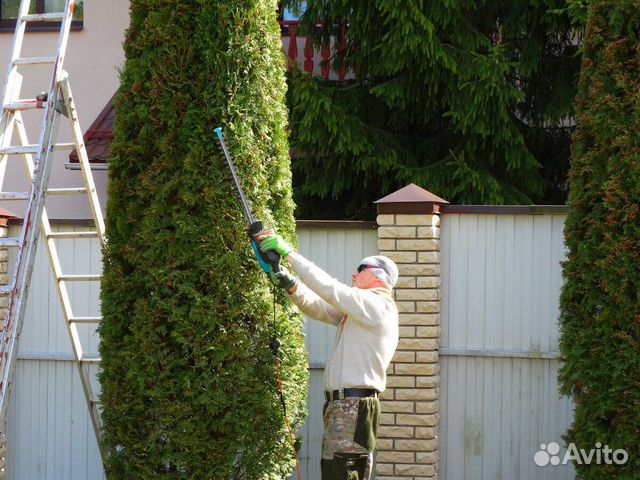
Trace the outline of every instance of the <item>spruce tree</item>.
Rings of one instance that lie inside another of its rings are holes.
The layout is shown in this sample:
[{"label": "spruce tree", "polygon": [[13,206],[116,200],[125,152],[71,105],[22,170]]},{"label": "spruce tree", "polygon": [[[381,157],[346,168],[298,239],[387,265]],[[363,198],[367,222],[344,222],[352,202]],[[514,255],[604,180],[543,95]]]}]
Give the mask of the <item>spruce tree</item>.
[{"label": "spruce tree", "polygon": [[[342,81],[313,78],[303,72],[291,76],[289,97],[296,199],[304,219],[331,216],[371,217],[371,203],[382,195],[413,182],[421,185],[453,202],[491,204],[546,202],[565,203],[571,122],[579,65],[580,28],[574,26],[564,0],[500,0],[496,1],[456,0],[446,2],[417,0],[361,2],[338,0],[308,0],[302,18],[301,35],[313,34],[317,49],[335,36],[330,58],[337,71],[343,66],[356,74],[354,79]],[[343,49],[340,36],[343,28],[346,36]],[[300,5],[300,1],[288,0],[288,6]]]},{"label": "spruce tree", "polygon": [[640,309],[638,294],[640,283],[640,136],[640,56],[637,51],[640,40],[640,11],[635,0],[590,0],[577,107],[577,130],[573,140],[570,176],[569,212],[565,229],[568,257],[563,270],[565,281],[561,297],[561,351],[563,363],[560,373],[561,390],[575,401],[575,419],[564,440],[587,452],[599,446],[626,450],[629,460],[623,465],[609,464],[576,465],[578,477],[584,479],[638,479],[640,475]]},{"label": "spruce tree", "polygon": [[295,243],[285,99],[286,85],[275,1],[131,0],[131,22],[124,45],[126,60],[122,70],[108,189],[107,224],[108,245],[104,254],[104,277],[102,285],[101,374],[106,470],[108,479],[281,479],[293,470],[294,460],[277,388],[277,375],[271,345],[275,329],[282,343],[282,375],[288,416],[294,430],[303,420],[308,378],[301,319],[279,294],[274,326],[272,288],[250,250],[244,213],[227,166],[214,138],[213,129],[221,125],[256,216]]}]

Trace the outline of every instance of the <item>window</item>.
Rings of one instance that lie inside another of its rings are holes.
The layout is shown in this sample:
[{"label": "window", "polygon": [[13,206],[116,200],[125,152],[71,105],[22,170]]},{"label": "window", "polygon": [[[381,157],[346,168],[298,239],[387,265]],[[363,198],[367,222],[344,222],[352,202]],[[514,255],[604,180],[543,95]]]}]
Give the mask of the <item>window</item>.
[{"label": "window", "polygon": [[295,7],[286,7],[282,9],[282,20],[286,22],[287,21],[299,21],[302,15],[306,9],[306,2],[303,1]]},{"label": "window", "polygon": [[290,36],[290,28],[299,24],[302,15],[306,9],[306,1],[302,1],[292,7],[281,7],[280,12],[279,18],[281,27],[281,36]]},{"label": "window", "polygon": [[[15,31],[15,25],[21,1],[19,0],[0,0],[0,31],[11,32]],[[66,4],[66,0],[31,0],[29,13],[33,14],[38,13],[49,13],[60,12],[64,10]],[[48,22],[30,22],[27,26],[27,31],[58,31],[60,27],[60,23]],[[84,0],[77,0],[71,27],[72,30],[80,30],[83,26],[83,14]]]}]

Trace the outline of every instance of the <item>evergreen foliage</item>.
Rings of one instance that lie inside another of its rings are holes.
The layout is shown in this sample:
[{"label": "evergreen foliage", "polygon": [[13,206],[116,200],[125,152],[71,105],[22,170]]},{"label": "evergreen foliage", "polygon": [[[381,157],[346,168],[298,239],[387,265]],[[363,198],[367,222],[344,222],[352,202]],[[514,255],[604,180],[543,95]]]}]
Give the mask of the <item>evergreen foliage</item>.
[{"label": "evergreen foliage", "polygon": [[[213,128],[222,126],[256,216],[295,243],[287,133],[284,63],[274,1],[131,0],[131,22],[124,45],[126,61],[122,71],[108,190],[107,234],[101,302],[104,321],[100,328],[102,365],[100,376],[107,457],[106,468],[108,479],[281,479],[293,470],[294,460],[276,387],[276,371],[270,345],[273,333],[273,299],[270,284],[251,253],[244,214],[227,166],[214,138]],[[282,344],[282,370],[288,417],[296,429],[305,414],[307,368],[301,317],[279,297],[276,325]]]},{"label": "evergreen foliage", "polygon": [[[371,217],[374,200],[413,181],[452,202],[472,204],[528,203],[543,200],[549,203],[564,203],[574,98],[579,68],[578,45],[581,29],[572,27],[571,14],[578,0],[569,9],[563,0],[522,0],[425,2],[421,0],[358,2],[339,0],[307,0],[301,28],[303,36],[313,31],[317,48],[346,26],[346,46],[341,53],[339,35],[332,48],[332,62],[337,71],[342,65],[358,74],[355,79],[345,81],[317,79],[300,72],[290,78],[289,106],[292,131],[291,143],[296,155],[293,163],[296,201],[304,218],[327,216]],[[302,2],[291,0],[285,3],[294,8]]]},{"label": "evergreen foliage", "polygon": [[578,477],[584,479],[638,479],[640,475],[640,308],[638,296],[640,281],[640,64],[640,11],[636,0],[590,0],[577,107],[577,130],[573,141],[570,175],[569,213],[565,229],[568,259],[564,265],[564,285],[561,297],[561,350],[563,365],[560,374],[562,392],[575,400],[575,420],[565,439],[588,451],[596,447],[596,443],[628,451],[629,459],[625,465],[577,465]]}]

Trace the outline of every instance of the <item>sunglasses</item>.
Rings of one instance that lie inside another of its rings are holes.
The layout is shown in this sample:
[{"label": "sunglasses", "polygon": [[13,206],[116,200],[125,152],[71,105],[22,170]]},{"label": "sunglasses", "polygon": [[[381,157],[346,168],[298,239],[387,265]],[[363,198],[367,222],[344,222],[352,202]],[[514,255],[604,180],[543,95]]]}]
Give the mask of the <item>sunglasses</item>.
[{"label": "sunglasses", "polygon": [[360,273],[366,269],[373,269],[378,268],[378,267],[370,265],[366,265],[362,264],[357,267],[357,273]]}]

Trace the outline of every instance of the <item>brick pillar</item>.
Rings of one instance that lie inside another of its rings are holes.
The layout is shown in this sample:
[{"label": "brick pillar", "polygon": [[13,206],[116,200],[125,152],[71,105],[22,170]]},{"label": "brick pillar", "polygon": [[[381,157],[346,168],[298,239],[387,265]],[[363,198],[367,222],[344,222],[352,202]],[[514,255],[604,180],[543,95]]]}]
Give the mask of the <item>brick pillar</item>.
[{"label": "brick pillar", "polygon": [[[15,221],[19,222],[20,217],[7,210],[0,208],[0,238],[5,238],[9,236],[9,225]],[[0,247],[0,285],[6,286],[10,282],[8,265],[9,257],[8,247]],[[6,476],[5,466],[6,448],[6,423],[0,426],[0,480],[5,480]],[[5,324],[8,307],[8,295],[4,294],[0,294],[0,332],[4,333]]]},{"label": "brick pillar", "polygon": [[376,476],[377,480],[407,479],[422,480],[438,478],[439,376],[439,363],[438,350],[440,334],[440,251],[439,206],[448,202],[412,184],[378,201],[378,244],[380,253],[394,260],[399,268],[399,279],[394,293],[399,312],[400,336],[398,348],[388,371],[387,389],[381,397],[382,419],[379,435]]},{"label": "brick pillar", "polygon": [[[8,247],[0,247],[0,285],[6,286],[9,282],[8,273]],[[5,466],[6,442],[6,425],[0,425],[0,480],[4,480],[6,477]],[[0,331],[4,332],[5,322],[8,306],[8,294],[0,294]],[[8,227],[5,219],[4,223],[0,218],[0,238],[4,238],[8,237]]]},{"label": "brick pillar", "polygon": [[[0,247],[0,285],[5,286],[9,284],[8,271],[8,247]],[[0,294],[0,331],[4,331],[5,321],[5,317],[8,305],[8,294]],[[8,226],[0,224],[0,238],[4,238],[8,237]]]}]

